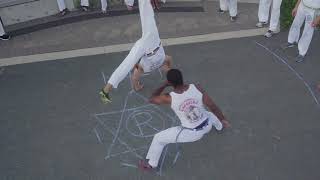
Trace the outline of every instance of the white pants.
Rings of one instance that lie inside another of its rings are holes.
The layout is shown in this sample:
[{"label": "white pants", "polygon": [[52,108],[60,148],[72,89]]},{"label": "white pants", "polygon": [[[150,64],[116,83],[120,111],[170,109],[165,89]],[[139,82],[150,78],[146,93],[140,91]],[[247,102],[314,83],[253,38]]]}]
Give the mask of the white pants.
[{"label": "white pants", "polygon": [[271,4],[272,3],[271,17],[270,21],[270,25],[269,30],[274,31],[275,31],[280,28],[280,20],[279,22],[280,16],[280,11],[282,0],[260,0],[258,14],[259,22],[268,22],[269,17],[269,13]]},{"label": "white pants", "polygon": [[[62,10],[66,9],[66,7],[65,0],[57,0],[58,5],[59,9],[59,11],[64,11]],[[89,6],[89,0],[81,0],[81,6]]]},{"label": "white pants", "polygon": [[107,7],[107,0],[101,0],[101,9],[104,11],[106,11]]},{"label": "white pants", "polygon": [[1,18],[0,16],[0,36],[3,36],[5,33],[3,25]]},{"label": "white pants", "polygon": [[134,2],[134,0],[124,0],[126,5],[131,6],[133,6]]},{"label": "white pants", "polygon": [[[298,43],[298,47],[299,53],[300,55],[305,56],[309,47],[314,32],[314,28],[311,26],[316,16],[316,11],[307,7],[304,6],[301,2],[298,8],[297,13],[291,26],[288,37],[288,42],[291,43]],[[301,27],[304,22],[305,22],[304,29],[300,39],[299,40],[300,35],[300,31]]]},{"label": "white pants", "polygon": [[220,9],[224,11],[225,11],[229,10],[230,16],[236,16],[237,14],[237,0],[220,0]]},{"label": "white pants", "polygon": [[[154,17],[154,12],[149,0],[139,0],[139,6],[140,16],[142,28],[142,36],[134,45],[127,56],[119,66],[112,74],[108,82],[110,84],[115,88],[117,88],[119,83],[122,81],[133,68],[135,64],[139,62],[142,57],[151,52],[158,47],[160,43],[160,39],[158,31]],[[157,54],[152,57],[157,58]]]},{"label": "white pants", "polygon": [[[215,115],[210,112],[209,114],[209,118],[208,125],[206,126],[201,130],[197,131],[188,129],[184,129],[181,131],[182,127],[180,126],[172,127],[162,131],[156,134],[153,139],[150,147],[147,154],[146,159],[149,159],[148,163],[153,167],[157,167],[158,165],[159,160],[162,153],[163,149],[167,144],[179,142],[179,143],[188,142],[193,142],[199,140],[207,133],[211,130],[213,125],[218,130],[222,130],[222,124]],[[177,134],[178,136],[179,134],[178,139],[177,138]]]}]

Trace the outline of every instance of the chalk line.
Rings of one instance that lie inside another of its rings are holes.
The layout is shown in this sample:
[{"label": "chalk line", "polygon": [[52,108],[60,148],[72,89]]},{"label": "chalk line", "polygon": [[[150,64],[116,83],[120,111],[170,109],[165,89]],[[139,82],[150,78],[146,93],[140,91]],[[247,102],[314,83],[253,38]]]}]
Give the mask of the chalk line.
[{"label": "chalk line", "polygon": [[101,143],[102,144],[101,138],[100,137],[95,127],[94,130],[94,131],[97,138],[100,144]]},{"label": "chalk line", "polygon": [[[126,109],[126,111],[130,111],[139,110],[137,109],[148,107],[153,105],[150,104],[145,104],[147,105],[137,106],[139,107],[130,108]],[[120,113],[123,111],[109,111],[111,112],[96,113],[95,115],[99,116],[103,115],[107,115]]]},{"label": "chalk line", "polygon": [[[137,158],[142,159],[143,159],[140,155],[135,152],[128,144],[123,141],[118,137],[115,139],[118,140],[120,144],[124,145],[129,151],[130,152],[132,152]],[[100,118],[96,116],[96,118],[101,125],[115,137],[116,133],[107,127]],[[112,156],[110,156],[112,150],[115,143],[114,141],[111,145],[110,143],[110,147],[109,147],[107,155],[106,155],[105,159],[107,159]]]},{"label": "chalk line", "polygon": [[[128,98],[129,95],[127,95],[125,100],[123,109],[121,115],[121,116],[116,132],[114,136],[114,138],[110,146],[110,149],[112,149],[112,146],[113,148],[115,142],[118,137],[122,123],[123,119],[124,115],[123,117],[127,104]],[[109,151],[108,154],[109,156]]]},{"label": "chalk line", "polygon": [[103,78],[104,84],[107,84],[106,78],[104,72],[101,72]]},{"label": "chalk line", "polygon": [[121,163],[121,165],[128,167],[139,168],[137,166],[132,164],[126,163]]},{"label": "chalk line", "polygon": [[319,109],[320,107],[320,106],[319,102],[314,93],[312,90],[311,86],[310,86],[302,76],[302,75],[295,70],[290,64],[288,64],[286,60],[285,60],[274,52],[267,47],[263,45],[258,42],[255,41],[256,44],[263,48],[268,52],[273,55],[273,56],[277,58],[277,60],[281,62],[289,68],[289,70],[291,70],[303,83],[311,95],[318,107]]}]

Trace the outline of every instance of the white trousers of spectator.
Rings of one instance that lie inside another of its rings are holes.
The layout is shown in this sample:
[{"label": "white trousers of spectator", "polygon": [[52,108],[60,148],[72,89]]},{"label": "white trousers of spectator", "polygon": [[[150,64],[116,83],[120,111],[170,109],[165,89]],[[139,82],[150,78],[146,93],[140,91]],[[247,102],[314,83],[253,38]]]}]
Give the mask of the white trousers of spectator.
[{"label": "white trousers of spectator", "polygon": [[236,16],[237,14],[237,0],[220,0],[220,9],[224,11],[225,11],[229,10],[230,16]]},{"label": "white trousers of spectator", "polygon": [[259,4],[259,8],[258,13],[259,22],[268,22],[269,18],[269,14],[271,3],[272,5],[272,6],[270,22],[269,30],[274,31],[278,30],[280,27],[280,11],[282,0],[260,0]]},{"label": "white trousers of spectator", "polygon": [[133,6],[134,4],[134,0],[125,0],[125,4],[129,6]]},{"label": "white trousers of spectator", "polygon": [[[295,17],[290,29],[288,37],[288,42],[291,43],[298,43],[298,47],[299,53],[300,55],[305,56],[309,47],[311,41],[313,36],[314,30],[312,26],[312,22],[313,22],[316,16],[316,10],[307,7],[303,5],[302,1],[299,6]],[[300,38],[300,30],[303,23],[305,23],[303,32]]]},{"label": "white trousers of spectator", "polygon": [[101,0],[101,9],[104,11],[106,11],[107,7],[107,0]]},{"label": "white trousers of spectator", "polygon": [[[127,56],[119,66],[112,74],[108,82],[110,84],[115,88],[117,88],[119,83],[122,81],[133,68],[135,64],[139,62],[140,58],[146,54],[153,51],[154,49],[158,47],[161,41],[159,35],[158,31],[154,17],[154,12],[150,2],[150,0],[139,0],[139,9],[142,28],[142,36],[134,45]],[[157,54],[153,55],[157,57]]]},{"label": "white trousers of spectator", "polygon": [[2,26],[4,26],[0,17],[0,36],[3,36],[5,34],[4,27]]},{"label": "white trousers of spectator", "polygon": [[[64,11],[62,10],[66,9],[66,7],[65,0],[57,0],[58,5],[59,9],[59,11]],[[81,6],[89,6],[89,0],[81,0]]]},{"label": "white trousers of spectator", "polygon": [[148,163],[153,167],[157,167],[164,147],[168,144],[173,143],[177,143],[192,142],[200,140],[203,136],[211,130],[213,125],[217,130],[221,130],[224,126],[222,124],[214,114],[210,112],[208,112],[209,114],[209,118],[208,125],[206,126],[201,130],[196,131],[196,130],[185,129],[181,129],[184,127],[178,126],[169,128],[165,130],[161,131],[155,135],[150,146],[147,154],[146,159],[149,159]]}]

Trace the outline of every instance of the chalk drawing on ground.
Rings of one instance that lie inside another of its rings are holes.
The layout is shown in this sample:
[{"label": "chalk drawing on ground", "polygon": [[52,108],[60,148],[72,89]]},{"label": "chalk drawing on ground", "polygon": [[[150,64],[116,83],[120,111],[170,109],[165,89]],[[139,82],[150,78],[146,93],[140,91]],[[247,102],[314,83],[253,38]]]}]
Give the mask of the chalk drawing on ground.
[{"label": "chalk drawing on ground", "polygon": [[[179,124],[176,116],[168,114],[158,106],[149,103],[147,98],[140,93],[133,91],[131,84],[131,89],[125,97],[122,108],[117,111],[98,113],[93,115],[97,123],[96,127],[93,130],[97,138],[98,142],[106,147],[105,161],[116,157],[120,158],[120,165],[127,167],[136,168],[136,165],[139,159],[144,159],[153,137],[156,133],[160,131]],[[174,147],[167,147],[164,149],[162,157],[159,163],[158,174],[162,176],[162,169],[166,158],[170,157],[170,161],[174,164],[181,153]],[[127,79],[130,81],[131,74],[130,73]],[[105,76],[102,72],[103,79],[105,82]]]}]

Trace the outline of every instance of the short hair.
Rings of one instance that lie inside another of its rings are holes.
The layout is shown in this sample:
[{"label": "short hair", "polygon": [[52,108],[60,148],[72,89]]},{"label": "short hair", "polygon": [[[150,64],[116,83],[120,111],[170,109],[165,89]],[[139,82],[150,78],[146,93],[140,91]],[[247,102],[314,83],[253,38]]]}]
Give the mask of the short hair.
[{"label": "short hair", "polygon": [[183,85],[183,77],[181,71],[177,69],[172,69],[168,71],[167,74],[167,81],[173,85],[173,87],[176,87],[180,85]]}]

